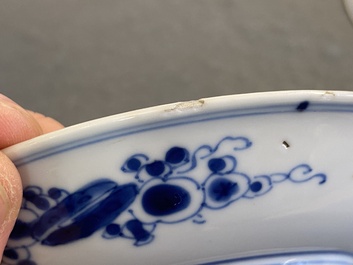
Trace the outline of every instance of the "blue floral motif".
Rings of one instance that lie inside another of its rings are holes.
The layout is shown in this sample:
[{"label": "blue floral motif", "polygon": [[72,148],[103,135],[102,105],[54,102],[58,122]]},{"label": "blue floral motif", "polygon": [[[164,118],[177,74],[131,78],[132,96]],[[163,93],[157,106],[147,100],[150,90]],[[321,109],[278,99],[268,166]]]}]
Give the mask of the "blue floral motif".
[{"label": "blue floral motif", "polygon": [[111,179],[99,179],[88,184],[73,192],[54,187],[46,191],[36,185],[24,188],[22,212],[26,212],[26,219],[22,218],[17,221],[4,254],[3,264],[36,265],[31,256],[30,248],[36,244],[48,246],[54,246],[66,244],[87,238],[100,230],[104,239],[124,238],[132,240],[135,246],[141,246],[151,243],[155,236],[157,226],[165,224],[175,224],[186,221],[191,221],[197,224],[203,224],[207,221],[203,216],[203,212],[222,209],[241,199],[253,199],[269,193],[276,185],[286,181],[295,184],[303,183],[316,179],[321,186],[326,180],[326,175],[322,173],[315,173],[309,165],[305,164],[296,165],[287,172],[280,172],[251,176],[246,173],[238,171],[238,165],[237,154],[250,148],[253,144],[248,138],[227,136],[214,145],[202,145],[193,151],[181,146],[173,146],[166,151],[163,157],[153,160],[147,154],[139,153],[131,155],[121,167],[121,173],[132,177],[131,182],[120,184]]}]

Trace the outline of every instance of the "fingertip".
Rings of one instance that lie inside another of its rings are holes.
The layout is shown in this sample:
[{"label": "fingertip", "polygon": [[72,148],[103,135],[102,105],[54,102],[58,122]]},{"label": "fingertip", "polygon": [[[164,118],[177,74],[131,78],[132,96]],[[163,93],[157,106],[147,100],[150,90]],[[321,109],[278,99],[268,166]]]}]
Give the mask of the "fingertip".
[{"label": "fingertip", "polygon": [[34,118],[41,128],[43,133],[47,133],[58,130],[64,128],[64,126],[60,123],[54,119],[50,117],[48,117],[40,113],[35,112],[28,110],[27,110]]},{"label": "fingertip", "polygon": [[31,114],[26,111],[18,105],[12,101],[3,99],[3,97],[0,97],[0,149],[7,147],[12,145],[35,137],[40,135],[44,132],[41,127]]}]

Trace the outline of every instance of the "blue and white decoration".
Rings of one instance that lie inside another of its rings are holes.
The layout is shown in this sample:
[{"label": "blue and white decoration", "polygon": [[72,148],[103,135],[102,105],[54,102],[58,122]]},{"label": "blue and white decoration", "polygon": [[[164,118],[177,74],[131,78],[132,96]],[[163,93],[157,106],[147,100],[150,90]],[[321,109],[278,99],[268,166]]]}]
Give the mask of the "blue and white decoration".
[{"label": "blue and white decoration", "polygon": [[202,145],[194,150],[190,150],[182,146],[172,146],[162,154],[162,159],[157,160],[144,153],[137,153],[129,156],[121,167],[120,178],[126,180],[122,185],[113,179],[99,179],[89,183],[75,191],[69,191],[56,186],[46,190],[36,186],[29,186],[24,189],[22,211],[23,215],[17,222],[10,238],[9,244],[4,254],[3,264],[30,265],[36,265],[35,261],[31,260],[31,248],[38,243],[50,247],[66,244],[87,238],[96,233],[100,233],[104,239],[129,240],[136,246],[141,246],[152,243],[154,238],[158,235],[158,226],[190,222],[201,225],[208,221],[202,215],[207,210],[209,215],[214,211],[229,207],[239,200],[255,199],[269,193],[274,188],[281,183],[288,182],[295,184],[300,184],[310,181],[316,181],[320,186],[326,182],[326,175],[322,173],[315,173],[308,163],[295,165],[286,172],[265,173],[253,176],[238,170],[238,155],[246,151],[250,151],[253,144],[248,138],[227,136],[212,145]]}]

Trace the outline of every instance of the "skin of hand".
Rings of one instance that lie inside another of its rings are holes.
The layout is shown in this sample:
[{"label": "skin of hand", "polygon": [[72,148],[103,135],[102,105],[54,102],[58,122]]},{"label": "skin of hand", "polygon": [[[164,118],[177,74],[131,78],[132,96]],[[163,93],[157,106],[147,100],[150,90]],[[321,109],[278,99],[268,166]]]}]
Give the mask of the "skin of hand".
[{"label": "skin of hand", "polygon": [[[10,99],[0,93],[0,150],[23,141],[28,140],[37,136],[63,128],[63,126],[58,122],[41,114],[26,110]],[[22,199],[22,188],[20,176],[14,164],[0,151],[0,262],[9,236],[16,220],[20,207]]]}]

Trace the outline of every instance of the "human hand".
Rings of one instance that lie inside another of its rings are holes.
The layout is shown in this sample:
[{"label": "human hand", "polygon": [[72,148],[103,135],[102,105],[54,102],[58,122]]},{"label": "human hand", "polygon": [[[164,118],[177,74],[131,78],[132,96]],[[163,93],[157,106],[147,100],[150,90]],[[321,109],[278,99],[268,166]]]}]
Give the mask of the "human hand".
[{"label": "human hand", "polygon": [[[61,124],[54,120],[41,114],[26,110],[5,96],[0,93],[0,150],[7,147],[26,140],[33,138],[42,134],[63,128]],[[18,214],[22,198],[22,188],[20,176],[14,164],[0,151],[0,262],[9,236],[13,227]]]}]

